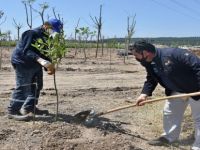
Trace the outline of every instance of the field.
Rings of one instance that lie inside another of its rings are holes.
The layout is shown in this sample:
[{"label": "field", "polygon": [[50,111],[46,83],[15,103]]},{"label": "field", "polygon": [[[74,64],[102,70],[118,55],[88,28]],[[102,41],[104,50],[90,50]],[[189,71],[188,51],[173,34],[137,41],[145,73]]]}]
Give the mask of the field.
[{"label": "field", "polygon": [[[36,117],[35,121],[30,121],[26,122],[7,119],[6,114],[6,109],[9,103],[10,97],[15,84],[15,75],[10,63],[10,55],[13,48],[1,48],[3,56],[2,69],[0,73],[0,144],[1,150],[90,150],[166,150],[170,149],[185,150],[189,150],[193,140],[193,124],[191,117],[190,109],[188,107],[182,126],[183,126],[179,142],[165,147],[155,147],[147,145],[147,141],[158,136],[162,133],[162,110],[164,101],[146,105],[139,107],[134,107],[122,110],[98,117],[98,121],[93,127],[87,127],[83,122],[78,122],[74,119],[74,115],[81,111],[93,109],[97,112],[106,111],[113,108],[129,104],[139,95],[145,78],[145,70],[134,60],[133,56],[130,56],[124,65],[123,57],[119,57],[115,49],[105,49],[104,56],[100,56],[95,60],[94,50],[87,50],[88,60],[84,62],[83,53],[79,52],[75,58],[73,48],[62,61],[56,73],[56,78],[59,97],[59,111],[58,120],[55,122],[56,106],[56,96],[53,81],[53,77],[44,72],[44,86],[40,98],[38,107],[42,109],[48,109],[51,114],[49,117]],[[158,86],[154,93],[153,98],[165,96],[162,88]]]}]

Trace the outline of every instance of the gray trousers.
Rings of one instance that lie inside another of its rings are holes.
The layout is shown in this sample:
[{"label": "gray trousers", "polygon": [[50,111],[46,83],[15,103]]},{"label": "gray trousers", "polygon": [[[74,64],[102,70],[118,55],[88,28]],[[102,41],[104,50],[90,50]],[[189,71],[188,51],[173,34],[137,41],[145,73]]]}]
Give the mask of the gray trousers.
[{"label": "gray trousers", "polygon": [[[167,100],[164,107],[163,116],[163,124],[164,132],[162,135],[166,137],[170,142],[172,142],[178,139],[180,134],[181,128],[181,121],[182,123],[184,113],[188,105],[189,104],[191,108],[193,120],[194,120],[195,130],[195,140],[192,147],[192,150],[200,150],[200,100],[198,101],[196,101],[191,98],[185,99],[177,98],[175,99]],[[175,92],[171,95],[175,95],[180,94],[180,93]]]}]

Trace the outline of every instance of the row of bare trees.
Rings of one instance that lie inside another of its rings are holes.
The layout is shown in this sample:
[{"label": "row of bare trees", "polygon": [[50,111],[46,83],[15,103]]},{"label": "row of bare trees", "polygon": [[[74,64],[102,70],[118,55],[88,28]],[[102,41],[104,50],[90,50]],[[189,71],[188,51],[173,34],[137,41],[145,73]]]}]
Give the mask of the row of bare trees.
[{"label": "row of bare trees", "polygon": [[[4,14],[3,10],[0,10],[0,27],[6,20],[6,18]],[[2,49],[0,49],[0,71],[2,67]],[[0,47],[1,45],[1,40],[2,36],[6,35],[2,33],[0,28]]]},{"label": "row of bare trees", "polygon": [[[37,1],[35,0],[23,0],[22,2],[24,6],[26,14],[26,22],[29,28],[32,29],[33,23],[33,11],[37,13],[38,13],[41,18],[42,22],[43,25],[45,21],[44,17],[45,19],[44,15],[45,17],[45,12],[49,7],[48,3],[46,2],[45,2],[41,4],[38,5],[40,6],[39,10],[35,9],[33,6],[33,4]],[[24,26],[20,23],[17,23],[15,19],[13,17],[13,20],[15,27],[17,30],[17,37],[18,41],[20,37],[20,29]],[[56,14],[55,9],[56,8],[52,8],[53,14],[55,18],[57,18],[61,20],[60,14]],[[48,14],[47,16],[48,20],[50,17]],[[62,20],[63,22],[63,17]]]},{"label": "row of bare trees", "polygon": [[[97,59],[98,53],[98,51],[100,42],[101,42],[102,54],[103,57],[103,46],[102,29],[102,5],[100,5],[100,13],[98,19],[95,15],[95,17],[92,17],[90,14],[90,17],[95,25],[95,29],[98,31],[93,31],[94,32],[90,31],[89,27],[81,27],[79,28],[80,17],[78,20],[74,30],[74,40],[77,41],[77,35],[79,35],[78,43],[79,42],[80,44],[81,40],[81,37],[84,37],[83,40],[84,38],[83,42],[87,42],[86,38],[85,40],[86,36],[88,40],[89,35],[91,38],[92,39],[96,34],[96,32],[97,32],[97,38],[96,51],[95,56]],[[75,46],[75,57],[77,54],[77,46]],[[85,61],[86,59],[85,49],[84,51]]]},{"label": "row of bare trees", "polygon": [[[102,5],[100,5],[99,17],[90,15],[91,20],[93,21],[94,25],[96,31],[91,33],[91,32],[89,29],[89,27],[79,27],[80,18],[79,17],[76,27],[75,25],[74,35],[74,39],[75,41],[80,43],[80,42],[84,43],[86,41],[85,38],[85,37],[89,36],[92,37],[96,36],[96,49],[95,56],[97,59],[99,52],[99,48],[101,48],[101,56],[105,55],[104,54],[104,43],[102,33],[103,26],[102,12]],[[48,3],[46,2],[39,4],[39,9],[35,9],[34,6],[34,2],[35,4],[36,0],[23,0],[22,3],[24,5],[26,16],[26,20],[27,26],[31,29],[32,29],[33,23],[33,14],[34,12],[38,14],[41,18],[42,23],[44,23],[45,17],[45,12],[49,7]],[[135,27],[136,23],[135,19],[136,15],[132,16],[134,17],[128,16],[127,19],[127,34],[125,37],[126,40],[125,53],[128,53],[128,46],[132,37],[135,32]],[[15,18],[13,18],[13,24],[17,30],[17,40],[19,40],[20,36],[20,31],[24,24],[17,22]],[[63,17],[61,20],[60,14],[57,14],[54,7],[52,10],[54,17],[63,21]],[[4,15],[3,11],[0,11],[0,20],[3,15]],[[51,18],[50,17],[47,13],[47,19]],[[75,50],[75,57],[77,53],[77,50]],[[126,58],[124,54],[124,64],[125,62],[125,58]],[[79,39],[77,39],[77,35],[79,35]],[[127,58],[128,60],[128,56],[126,54]],[[82,30],[83,28],[84,30],[84,31]],[[85,56],[87,55],[85,54],[84,54]],[[1,26],[1,21],[0,24]]]},{"label": "row of bare trees", "polygon": [[[49,7],[49,6],[45,1],[43,4],[39,4],[40,7],[39,10],[35,9],[33,6],[33,4],[37,1],[35,0],[23,0],[22,3],[24,6],[26,14],[26,22],[29,28],[32,29],[33,23],[33,12],[34,12],[38,13],[41,18],[42,22],[43,25],[44,23],[45,9],[46,11]],[[2,41],[11,41],[11,32],[10,30],[2,32],[0,28],[0,46],[2,46]],[[14,17],[13,20],[13,24],[14,26],[17,30],[17,40],[19,40],[20,36],[20,31],[23,26],[23,24],[19,22],[18,23]],[[5,14],[3,10],[0,10],[0,27],[1,27],[2,24],[6,22],[6,18]],[[55,10],[55,8],[52,8],[53,13],[54,17],[59,19],[61,20],[60,14],[57,14]],[[1,50],[0,61],[0,70],[1,68],[2,56],[2,52]],[[49,19],[49,16],[46,17]]]}]

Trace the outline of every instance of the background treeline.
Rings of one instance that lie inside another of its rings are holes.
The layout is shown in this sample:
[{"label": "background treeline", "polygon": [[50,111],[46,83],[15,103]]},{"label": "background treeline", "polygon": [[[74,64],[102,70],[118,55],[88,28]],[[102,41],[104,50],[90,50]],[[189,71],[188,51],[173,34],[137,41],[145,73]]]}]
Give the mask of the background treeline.
[{"label": "background treeline", "polygon": [[[181,46],[200,46],[200,37],[160,37],[156,38],[131,38],[131,43],[134,43],[135,41],[142,40],[147,40],[152,43],[155,44],[170,46],[176,47]],[[125,46],[125,38],[110,38],[108,39],[104,39],[104,46],[107,47],[124,48]],[[15,46],[17,42],[17,41],[0,40],[0,46]],[[82,45],[76,41],[74,40],[67,40],[69,48],[82,47]],[[87,48],[92,48],[96,47],[96,41],[87,41]]]},{"label": "background treeline", "polygon": [[[178,46],[182,45],[193,46],[200,46],[200,37],[160,37],[156,38],[133,38],[131,39],[131,43],[134,43],[135,41],[142,40],[142,39],[147,40],[152,43],[155,44],[163,45],[172,46]],[[115,40],[120,43],[124,43],[125,41],[125,39],[123,38],[118,38],[114,39],[107,39],[103,42],[107,42]]]}]

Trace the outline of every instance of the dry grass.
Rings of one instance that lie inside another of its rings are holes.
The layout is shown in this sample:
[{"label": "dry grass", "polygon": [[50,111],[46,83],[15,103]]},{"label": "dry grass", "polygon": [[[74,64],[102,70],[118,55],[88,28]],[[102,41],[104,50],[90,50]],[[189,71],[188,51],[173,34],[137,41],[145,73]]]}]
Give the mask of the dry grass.
[{"label": "dry grass", "polygon": [[[159,102],[152,104],[147,104],[144,106],[137,109],[134,116],[137,116],[133,119],[140,125],[142,125],[141,130],[145,128],[146,128],[149,133],[153,133],[154,137],[151,138],[154,138],[160,136],[160,135],[163,131],[163,122],[162,114],[164,103],[164,101],[160,102]],[[192,118],[191,114],[191,110],[188,106],[185,112],[184,117],[182,124],[182,129],[179,142],[173,144],[169,149],[184,149],[189,150],[194,140],[194,127]]]}]

